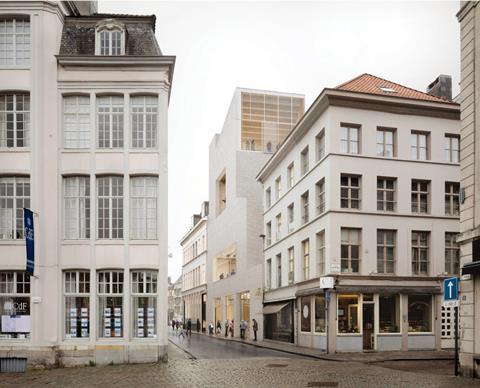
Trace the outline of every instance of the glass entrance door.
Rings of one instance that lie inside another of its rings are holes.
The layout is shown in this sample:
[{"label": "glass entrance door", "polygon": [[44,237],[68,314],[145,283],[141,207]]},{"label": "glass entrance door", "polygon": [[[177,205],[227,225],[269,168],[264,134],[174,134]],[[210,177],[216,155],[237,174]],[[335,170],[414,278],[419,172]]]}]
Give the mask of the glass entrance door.
[{"label": "glass entrance door", "polygon": [[374,349],[374,303],[363,303],[363,350],[369,350]]}]

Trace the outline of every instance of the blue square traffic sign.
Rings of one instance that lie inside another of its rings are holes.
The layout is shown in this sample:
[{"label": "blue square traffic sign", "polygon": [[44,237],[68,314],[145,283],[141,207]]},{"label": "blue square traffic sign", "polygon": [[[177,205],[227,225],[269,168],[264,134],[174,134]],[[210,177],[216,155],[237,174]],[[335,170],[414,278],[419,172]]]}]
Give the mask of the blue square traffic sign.
[{"label": "blue square traffic sign", "polygon": [[448,278],[444,280],[444,301],[446,302],[453,301],[457,301],[458,299],[458,278],[454,277],[450,278]]}]

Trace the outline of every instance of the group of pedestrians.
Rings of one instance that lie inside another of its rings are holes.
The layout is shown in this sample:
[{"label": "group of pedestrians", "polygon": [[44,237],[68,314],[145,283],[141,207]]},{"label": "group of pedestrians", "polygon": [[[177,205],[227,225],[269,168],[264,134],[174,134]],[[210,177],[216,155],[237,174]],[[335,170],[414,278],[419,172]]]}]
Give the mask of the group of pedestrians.
[{"label": "group of pedestrians", "polygon": [[[171,326],[172,326],[172,330],[176,331],[179,337],[182,337],[191,336],[192,330],[192,323],[191,318],[188,318],[188,319],[186,323],[182,323],[181,321],[172,319]],[[200,332],[200,321],[197,317],[196,326],[197,324],[197,333]],[[179,331],[180,328],[180,333]]]},{"label": "group of pedestrians", "polygon": [[[234,331],[235,323],[233,319],[231,320],[225,320],[223,328],[224,329],[222,332],[222,325],[220,321],[221,320],[217,320],[216,325],[213,325],[212,321],[210,321],[208,328],[209,335],[214,335],[212,334],[221,335],[223,331],[226,338],[230,335],[233,339],[234,335]],[[248,328],[248,322],[245,320],[240,320],[240,338],[245,340],[246,336],[246,332]],[[258,325],[257,321],[254,318],[252,321],[252,327],[254,335],[253,341],[257,341],[257,337]]]}]

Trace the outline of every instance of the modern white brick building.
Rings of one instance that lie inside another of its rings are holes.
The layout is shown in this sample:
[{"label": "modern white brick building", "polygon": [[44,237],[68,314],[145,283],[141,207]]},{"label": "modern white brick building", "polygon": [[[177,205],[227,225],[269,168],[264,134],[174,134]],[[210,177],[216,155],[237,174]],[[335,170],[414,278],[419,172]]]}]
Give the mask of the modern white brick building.
[{"label": "modern white brick building", "polygon": [[[183,249],[182,283],[182,295],[185,321],[191,318],[192,327],[198,330],[205,331],[207,327],[206,314],[207,287],[206,280],[207,239],[207,221],[209,209],[209,202],[204,202],[200,213],[192,215],[192,226],[180,242]],[[197,328],[197,322],[201,323]]]},{"label": "modern white brick building", "polygon": [[[364,74],[335,88],[325,88],[257,176],[264,188],[265,268],[264,321],[263,336],[267,338],[330,351],[438,349],[442,346],[442,316],[450,313],[441,309],[441,280],[448,274],[458,274],[459,251],[455,241],[459,226],[459,104],[370,75]],[[319,278],[326,275],[334,277],[335,285],[329,296],[320,287]],[[443,346],[451,346],[450,322],[447,316],[444,320]]]},{"label": "modern white brick building", "polygon": [[[139,16],[96,14],[96,2],[54,1],[1,1],[0,6],[0,317],[0,356],[27,356],[30,363],[65,364],[111,363],[156,361],[167,356],[167,113],[175,58],[163,55],[155,38],[155,16]],[[22,206],[36,211],[36,259],[35,278],[25,274],[25,243],[23,235]]]},{"label": "modern white brick building", "polygon": [[254,317],[261,326],[263,269],[262,242],[260,236],[263,232],[262,201],[262,189],[255,176],[274,151],[288,134],[303,112],[304,100],[300,95],[243,89],[236,89],[221,133],[214,136],[209,149],[209,200],[207,270],[207,323],[220,321],[223,329],[225,321],[234,321],[234,335],[239,336],[239,322],[245,319],[251,328],[251,321]]}]

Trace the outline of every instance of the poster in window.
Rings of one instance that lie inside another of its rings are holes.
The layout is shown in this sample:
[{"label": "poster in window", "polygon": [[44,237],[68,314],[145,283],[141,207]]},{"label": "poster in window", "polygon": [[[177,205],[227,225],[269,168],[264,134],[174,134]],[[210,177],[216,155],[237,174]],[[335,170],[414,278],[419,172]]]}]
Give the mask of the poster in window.
[{"label": "poster in window", "polygon": [[154,326],[154,318],[149,317],[148,320],[148,325],[149,327]]},{"label": "poster in window", "polygon": [[84,328],[88,327],[88,318],[82,318],[81,321],[81,327]]},{"label": "poster in window", "polygon": [[77,323],[77,319],[75,318],[71,318],[70,321],[70,326],[76,330]]},{"label": "poster in window", "polygon": [[104,309],[104,316],[106,317],[110,317],[111,315],[111,308],[109,307],[105,308]]},{"label": "poster in window", "polygon": [[88,308],[81,308],[81,317],[88,317]]},{"label": "poster in window", "polygon": [[104,322],[105,327],[110,327],[111,325],[111,320],[110,318],[106,318],[105,317]]},{"label": "poster in window", "polygon": [[148,307],[147,312],[149,318],[152,317],[154,317],[154,313],[155,309],[152,307]]},{"label": "poster in window", "polygon": [[137,330],[137,337],[144,337],[144,329],[143,327],[139,327]]},{"label": "poster in window", "polygon": [[121,317],[121,308],[119,307],[115,307],[114,310],[114,316],[117,317]]},{"label": "poster in window", "polygon": [[143,329],[144,323],[144,319],[142,318],[138,318],[138,322],[137,323],[138,327],[142,327]]},{"label": "poster in window", "polygon": [[143,317],[144,315],[144,308],[137,308],[137,316],[139,317]]},{"label": "poster in window", "polygon": [[114,318],[114,325],[116,328],[121,327],[121,318]]},{"label": "poster in window", "polygon": [[111,329],[106,327],[104,330],[104,337],[111,337]]},{"label": "poster in window", "polygon": [[81,337],[86,338],[84,337],[88,337],[88,328],[82,328],[81,331]]},{"label": "poster in window", "polygon": [[76,317],[77,315],[77,309],[75,308],[71,308],[70,311],[70,317]]},{"label": "poster in window", "polygon": [[121,337],[121,328],[116,328],[114,329],[115,337]]},{"label": "poster in window", "polygon": [[154,329],[152,328],[148,328],[148,337],[153,338],[151,337],[155,337]]}]

